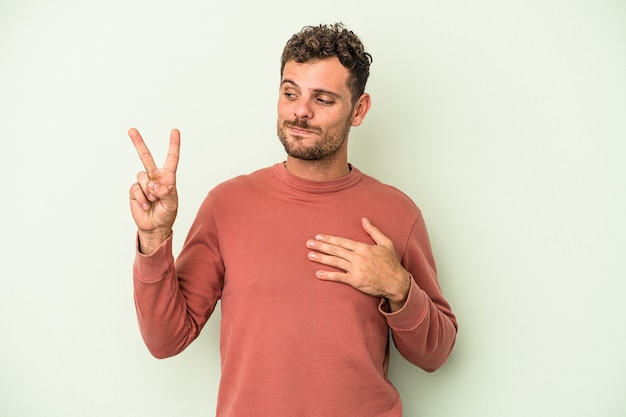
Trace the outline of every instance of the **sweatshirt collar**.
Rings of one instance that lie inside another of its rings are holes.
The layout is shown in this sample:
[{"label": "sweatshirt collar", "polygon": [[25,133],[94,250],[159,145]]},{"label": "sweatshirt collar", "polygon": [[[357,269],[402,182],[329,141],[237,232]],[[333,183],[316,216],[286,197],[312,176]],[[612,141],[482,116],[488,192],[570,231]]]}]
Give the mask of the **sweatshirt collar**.
[{"label": "sweatshirt collar", "polygon": [[275,164],[272,168],[274,173],[282,183],[294,189],[310,193],[330,193],[340,191],[351,187],[357,184],[362,178],[362,172],[350,164],[350,172],[345,176],[335,179],[327,181],[313,181],[301,178],[293,174],[286,169],[284,162]]}]

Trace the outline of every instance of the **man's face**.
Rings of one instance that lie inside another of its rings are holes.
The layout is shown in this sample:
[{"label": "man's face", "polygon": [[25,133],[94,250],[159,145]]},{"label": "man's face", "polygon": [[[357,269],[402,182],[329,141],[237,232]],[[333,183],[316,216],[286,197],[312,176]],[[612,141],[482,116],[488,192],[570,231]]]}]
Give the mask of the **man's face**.
[{"label": "man's face", "polygon": [[283,72],[278,103],[278,120],[277,127],[278,135],[289,157],[311,161],[330,160],[347,152],[347,139],[351,125],[353,114],[350,90],[347,85],[348,70],[335,58],[304,63],[286,62]]}]

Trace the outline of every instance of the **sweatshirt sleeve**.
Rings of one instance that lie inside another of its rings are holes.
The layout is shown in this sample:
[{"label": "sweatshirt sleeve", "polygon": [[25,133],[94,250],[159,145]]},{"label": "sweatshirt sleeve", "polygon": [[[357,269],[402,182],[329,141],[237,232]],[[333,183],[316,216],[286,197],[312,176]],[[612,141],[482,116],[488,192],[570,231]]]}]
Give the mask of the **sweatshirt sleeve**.
[{"label": "sweatshirt sleeve", "polygon": [[209,205],[205,200],[192,226],[176,263],[172,253],[172,235],[153,254],[146,256],[137,251],[133,267],[133,276],[135,304],[139,326],[144,341],[151,354],[158,358],[171,357],[183,351],[198,335],[215,308],[217,302],[220,298],[223,281],[223,268],[216,242],[216,236]]},{"label": "sweatshirt sleeve", "polygon": [[398,311],[391,313],[385,311],[381,302],[380,312],[386,317],[394,342],[398,350],[405,359],[428,372],[433,372],[445,364],[455,343],[457,330],[457,320],[449,304],[443,296],[437,277],[436,269],[428,235],[421,215],[414,225],[413,229],[402,258],[402,264],[412,276],[411,286],[408,297],[403,307]]}]

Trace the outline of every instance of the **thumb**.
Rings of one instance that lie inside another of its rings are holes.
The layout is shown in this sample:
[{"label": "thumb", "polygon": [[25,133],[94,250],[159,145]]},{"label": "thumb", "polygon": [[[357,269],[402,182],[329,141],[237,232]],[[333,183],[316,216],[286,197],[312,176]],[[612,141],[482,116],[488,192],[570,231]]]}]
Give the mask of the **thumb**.
[{"label": "thumb", "polygon": [[377,245],[385,246],[389,246],[391,242],[389,238],[383,234],[380,230],[371,223],[368,218],[362,217],[362,227],[365,232],[372,238]]}]

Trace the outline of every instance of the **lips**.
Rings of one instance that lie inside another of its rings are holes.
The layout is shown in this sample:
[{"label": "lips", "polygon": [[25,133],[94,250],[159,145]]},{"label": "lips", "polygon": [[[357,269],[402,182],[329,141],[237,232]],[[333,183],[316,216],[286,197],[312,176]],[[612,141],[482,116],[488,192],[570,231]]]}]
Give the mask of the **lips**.
[{"label": "lips", "polygon": [[293,135],[299,135],[320,134],[321,129],[314,127],[309,126],[308,124],[296,121],[297,122],[287,122],[283,122],[285,127],[289,128]]},{"label": "lips", "polygon": [[313,134],[316,133],[312,131],[294,127],[290,127],[291,133],[294,135],[302,136],[305,135]]}]

